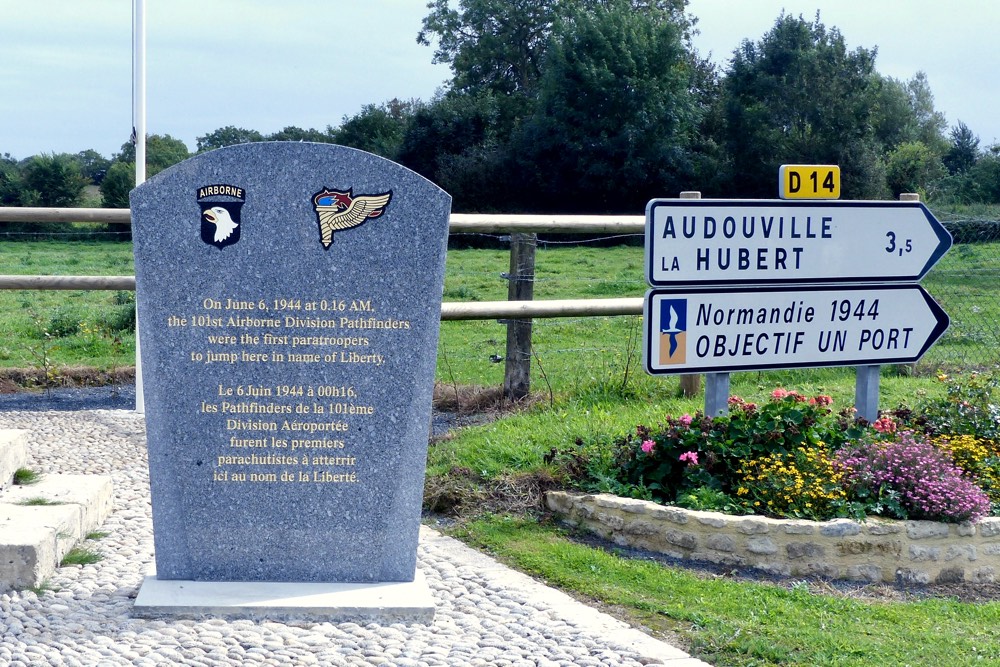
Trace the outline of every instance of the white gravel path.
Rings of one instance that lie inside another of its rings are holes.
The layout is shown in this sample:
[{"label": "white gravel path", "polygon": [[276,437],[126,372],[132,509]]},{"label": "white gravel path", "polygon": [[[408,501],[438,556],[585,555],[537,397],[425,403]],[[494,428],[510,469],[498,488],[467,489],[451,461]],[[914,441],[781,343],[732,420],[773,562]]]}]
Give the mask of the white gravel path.
[{"label": "white gravel path", "polygon": [[92,544],[104,557],[98,564],[60,568],[50,581],[52,591],[39,596],[29,591],[0,594],[0,665],[23,667],[46,665],[92,667],[109,665],[398,665],[621,666],[665,664],[671,667],[707,666],[682,652],[508,568],[431,529],[422,528],[418,561],[438,604],[434,623],[430,626],[231,620],[145,620],[132,617],[132,604],[144,573],[153,560],[153,541],[143,419],[130,411],[99,410],[72,412],[0,412],[0,428],[21,428],[29,430],[29,466],[38,472],[111,474],[114,481],[114,510],[101,529],[110,535]]}]

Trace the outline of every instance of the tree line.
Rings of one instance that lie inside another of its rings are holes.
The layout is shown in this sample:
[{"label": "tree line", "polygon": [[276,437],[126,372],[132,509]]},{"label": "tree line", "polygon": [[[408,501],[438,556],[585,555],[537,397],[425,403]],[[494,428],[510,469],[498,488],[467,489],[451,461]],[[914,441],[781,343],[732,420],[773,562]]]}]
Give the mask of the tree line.
[{"label": "tree line", "polygon": [[[841,32],[820,22],[782,13],[762,38],[743,40],[723,67],[715,66],[692,46],[696,19],[686,13],[686,0],[459,0],[432,0],[416,40],[433,48],[433,61],[450,65],[452,78],[431,101],[395,99],[370,105],[324,130],[289,127],[270,135],[229,125],[197,138],[196,153],[245,142],[288,140],[338,143],[382,155],[417,171],[452,194],[457,211],[560,213],[636,213],[652,198],[676,196],[681,190],[699,190],[707,197],[774,198],[780,164],[840,164],[843,199],[887,199],[904,192],[920,192],[926,200],[949,204],[1000,203],[1000,145],[980,147],[978,137],[961,121],[949,129],[923,73],[903,82],[876,70],[877,48],[848,48]],[[125,207],[133,181],[135,149],[128,141],[110,160],[91,150],[72,155],[40,155],[19,162],[7,155],[0,157],[0,206],[78,206],[85,184],[99,184],[104,206]],[[147,138],[148,176],[190,156],[187,145],[167,134]]]}]

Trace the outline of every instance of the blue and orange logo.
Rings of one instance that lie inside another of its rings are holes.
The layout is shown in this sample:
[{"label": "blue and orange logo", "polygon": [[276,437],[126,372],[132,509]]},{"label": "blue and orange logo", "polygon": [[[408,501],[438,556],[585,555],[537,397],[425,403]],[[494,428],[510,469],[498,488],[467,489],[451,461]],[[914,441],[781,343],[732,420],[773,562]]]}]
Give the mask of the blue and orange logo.
[{"label": "blue and orange logo", "polygon": [[659,302],[660,312],[660,319],[659,328],[660,334],[659,361],[660,365],[673,365],[684,364],[686,360],[687,299],[665,299]]}]

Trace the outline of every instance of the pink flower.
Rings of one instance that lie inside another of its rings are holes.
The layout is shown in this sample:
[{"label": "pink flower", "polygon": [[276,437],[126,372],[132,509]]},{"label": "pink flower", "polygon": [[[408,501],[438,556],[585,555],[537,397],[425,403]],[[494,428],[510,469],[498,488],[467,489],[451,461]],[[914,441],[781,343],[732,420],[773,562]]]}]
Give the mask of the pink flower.
[{"label": "pink flower", "polygon": [[728,398],[728,404],[731,406],[742,405],[745,401],[740,396],[734,395]]},{"label": "pink flower", "polygon": [[774,390],[771,394],[772,398],[780,400],[788,396],[791,393],[784,389],[779,387]]},{"label": "pink flower", "polygon": [[684,414],[678,419],[679,423],[685,427],[689,427],[692,422],[692,417],[688,414]]},{"label": "pink flower", "polygon": [[891,434],[896,432],[896,425],[890,417],[884,416],[872,423],[873,428],[880,433],[887,433]]},{"label": "pink flower", "polygon": [[684,453],[679,456],[679,460],[683,462],[687,462],[689,466],[694,466],[698,465],[698,457],[697,452],[693,451],[689,451]]},{"label": "pink flower", "polygon": [[647,455],[652,454],[655,447],[655,442],[651,440],[644,440],[641,446],[641,450]]},{"label": "pink flower", "polygon": [[825,395],[818,395],[814,398],[810,399],[810,404],[821,406],[826,406],[831,405],[833,401],[832,397]]}]

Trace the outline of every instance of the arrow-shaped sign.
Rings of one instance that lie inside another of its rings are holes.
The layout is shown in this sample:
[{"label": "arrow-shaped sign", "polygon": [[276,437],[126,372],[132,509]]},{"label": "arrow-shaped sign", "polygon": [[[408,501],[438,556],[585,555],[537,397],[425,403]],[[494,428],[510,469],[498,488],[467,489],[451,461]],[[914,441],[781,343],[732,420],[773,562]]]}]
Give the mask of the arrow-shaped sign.
[{"label": "arrow-shaped sign", "polygon": [[646,209],[646,276],[652,286],[697,286],[737,284],[914,282],[922,278],[952,245],[951,235],[922,203],[866,201],[816,202],[773,200],[651,200]]},{"label": "arrow-shaped sign", "polygon": [[856,286],[837,287],[741,288],[699,291],[653,289],[647,293],[644,308],[644,366],[650,374],[718,372],[811,367],[873,365],[916,362],[948,327],[950,318],[919,285],[889,285],[876,287]]}]

